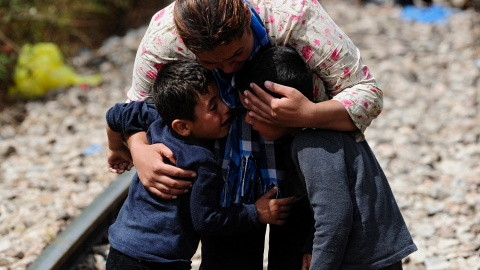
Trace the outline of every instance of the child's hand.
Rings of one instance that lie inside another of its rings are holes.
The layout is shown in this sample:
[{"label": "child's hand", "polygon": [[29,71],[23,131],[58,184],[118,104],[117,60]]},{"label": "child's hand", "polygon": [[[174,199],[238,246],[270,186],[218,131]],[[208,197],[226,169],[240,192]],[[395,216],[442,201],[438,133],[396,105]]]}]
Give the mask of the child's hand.
[{"label": "child's hand", "polygon": [[309,270],[311,265],[310,265],[312,257],[312,254],[304,254],[303,257],[302,262],[302,266],[301,270]]},{"label": "child's hand", "polygon": [[109,171],[115,173],[119,174],[123,174],[126,171],[130,171],[130,170],[133,166],[133,161],[130,152],[128,148],[124,147],[124,148],[115,150],[109,149],[107,158],[108,166]]},{"label": "child's hand", "polygon": [[295,201],[295,197],[284,198],[280,199],[271,199],[277,194],[277,188],[273,188],[255,202],[256,207],[258,212],[258,219],[260,223],[266,224],[283,225],[287,217],[288,217],[291,204]]}]

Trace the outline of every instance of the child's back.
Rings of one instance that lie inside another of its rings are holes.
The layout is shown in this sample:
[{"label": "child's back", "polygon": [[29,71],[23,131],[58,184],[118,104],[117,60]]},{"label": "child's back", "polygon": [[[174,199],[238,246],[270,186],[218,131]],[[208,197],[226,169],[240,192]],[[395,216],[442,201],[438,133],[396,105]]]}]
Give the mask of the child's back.
[{"label": "child's back", "polygon": [[[352,135],[346,132],[316,129],[282,128],[250,120],[248,114],[246,118],[260,134],[268,134],[269,138],[279,138],[286,135],[293,135],[292,150],[292,157],[300,177],[307,190],[308,197],[314,213],[315,223],[315,232],[311,265],[310,269],[378,269],[388,267],[392,270],[401,268],[401,260],[417,249],[408,230],[383,171],[366,141],[357,143]],[[308,69],[302,59],[293,48],[283,47],[273,47],[253,58],[236,76],[236,83],[240,90],[248,89],[251,81],[262,87],[265,79],[295,88],[312,101],[311,85],[307,78]]]},{"label": "child's back", "polygon": [[292,143],[292,155],[300,176],[306,185],[308,196],[313,208],[316,222],[315,227],[315,236],[311,269],[379,269],[399,262],[417,249],[412,239],[387,180],[367,142],[356,142],[349,133],[324,130],[305,129],[299,132]]},{"label": "child's back", "polygon": [[[174,200],[168,200],[162,199],[149,192],[140,181],[136,173],[130,186],[128,197],[120,211],[116,221],[109,229],[109,238],[112,248],[138,260],[160,264],[167,263],[175,267],[174,269],[190,269],[190,260],[195,253],[199,243],[200,235],[194,228],[190,211],[190,195],[180,196]],[[166,125],[158,125],[154,121],[147,135],[150,143],[164,142],[174,153],[177,158],[177,165],[197,171],[200,167],[214,170],[217,166],[215,157],[210,151],[201,145],[187,144],[181,139],[171,134]],[[218,179],[212,178],[207,180],[204,176],[205,172],[199,171],[203,183],[216,185]],[[129,106],[143,105],[140,103],[130,103]],[[163,126],[163,130],[156,130]],[[115,114],[111,110],[110,115]]]}]

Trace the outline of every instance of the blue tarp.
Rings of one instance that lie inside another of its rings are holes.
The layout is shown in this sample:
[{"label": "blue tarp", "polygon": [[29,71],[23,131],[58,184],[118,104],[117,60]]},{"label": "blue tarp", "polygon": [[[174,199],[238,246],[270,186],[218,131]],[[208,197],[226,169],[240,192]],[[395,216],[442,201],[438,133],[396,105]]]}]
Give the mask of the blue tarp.
[{"label": "blue tarp", "polygon": [[437,24],[441,25],[446,24],[448,18],[453,14],[453,10],[448,8],[437,5],[432,5],[428,7],[424,7],[410,6],[410,5],[404,7],[402,11],[401,18],[406,21],[414,21],[424,23],[428,23]]}]

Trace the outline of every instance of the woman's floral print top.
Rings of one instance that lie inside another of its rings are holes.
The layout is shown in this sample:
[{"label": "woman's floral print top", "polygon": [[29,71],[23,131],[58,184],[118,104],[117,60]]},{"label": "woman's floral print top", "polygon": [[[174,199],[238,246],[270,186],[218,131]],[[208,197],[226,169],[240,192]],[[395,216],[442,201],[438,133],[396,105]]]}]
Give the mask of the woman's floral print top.
[{"label": "woman's floral print top", "polygon": [[[317,0],[250,0],[262,20],[273,45],[289,45],[295,47],[304,58],[312,71],[315,86],[313,91],[316,101],[321,101],[332,99],[341,102],[345,107],[353,121],[360,131],[355,134],[357,142],[364,139],[363,133],[373,120],[381,113],[383,106],[383,93],[361,58],[359,50],[342,30],[336,25]],[[185,57],[192,58],[196,57],[184,45],[176,33],[173,18],[174,2],[153,16],[146,33],[138,49],[134,66],[132,86],[127,94],[129,100],[144,100],[150,97],[150,88],[153,83],[157,73],[165,63]]]}]

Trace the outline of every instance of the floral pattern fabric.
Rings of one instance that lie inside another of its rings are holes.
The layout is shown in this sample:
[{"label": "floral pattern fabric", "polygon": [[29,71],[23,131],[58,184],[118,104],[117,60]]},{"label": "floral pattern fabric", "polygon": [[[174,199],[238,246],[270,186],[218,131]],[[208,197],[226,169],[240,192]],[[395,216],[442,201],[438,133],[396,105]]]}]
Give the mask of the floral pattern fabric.
[{"label": "floral pattern fabric", "polygon": [[[336,25],[317,0],[250,0],[263,22],[271,41],[275,45],[289,45],[295,47],[304,58],[314,74],[314,96],[316,101],[322,101],[332,99],[339,101],[345,107],[353,121],[359,130],[355,135],[357,142],[364,139],[363,133],[373,120],[381,113],[383,106],[383,93],[361,58],[359,51],[346,34]],[[174,2],[153,16],[149,26],[137,52],[133,73],[133,83],[127,94],[129,100],[150,100],[150,88],[154,81],[157,73],[165,63],[186,57],[195,58],[194,54],[187,49],[176,33],[173,17]]]}]

